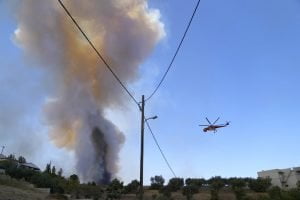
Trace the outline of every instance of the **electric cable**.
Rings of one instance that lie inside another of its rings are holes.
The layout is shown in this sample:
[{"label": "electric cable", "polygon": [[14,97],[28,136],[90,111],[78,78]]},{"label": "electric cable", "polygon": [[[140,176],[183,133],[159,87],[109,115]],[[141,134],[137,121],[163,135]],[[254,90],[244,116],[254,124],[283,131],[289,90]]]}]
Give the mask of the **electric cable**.
[{"label": "electric cable", "polygon": [[79,25],[75,19],[74,18],[69,11],[62,2],[63,1],[59,0],[58,1],[66,13],[71,19],[76,26],[85,38],[96,53],[98,56],[109,70],[121,86],[127,93],[131,98],[138,106],[140,109],[140,107],[139,103],[126,87],[125,85],[113,70],[107,62],[96,48],[87,35]]},{"label": "electric cable", "polygon": [[145,122],[152,136],[152,137],[154,140],[163,158],[171,172],[175,178],[177,177],[175,173],[167,159],[163,151],[158,142],[156,137],[155,136],[155,135],[152,130],[147,120],[145,120]]},{"label": "electric cable", "polygon": [[192,15],[186,28],[184,33],[176,50],[174,55],[173,56],[169,65],[168,66],[168,67],[159,83],[150,95],[145,101],[147,101],[151,99],[160,87],[165,79],[168,73],[174,62],[181,47],[189,29],[196,13],[198,8],[201,1],[202,0],[198,0],[198,1],[195,7]]}]

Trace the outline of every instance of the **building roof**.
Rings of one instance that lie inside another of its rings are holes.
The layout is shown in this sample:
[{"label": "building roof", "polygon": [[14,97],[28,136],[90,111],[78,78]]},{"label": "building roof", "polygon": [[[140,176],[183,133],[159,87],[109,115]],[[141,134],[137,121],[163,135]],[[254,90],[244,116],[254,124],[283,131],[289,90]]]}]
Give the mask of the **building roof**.
[{"label": "building roof", "polygon": [[2,154],[0,154],[0,159],[7,159],[5,158],[7,157]]},{"label": "building roof", "polygon": [[35,169],[39,170],[41,169],[34,164],[32,163],[20,163],[20,166],[23,166]]}]

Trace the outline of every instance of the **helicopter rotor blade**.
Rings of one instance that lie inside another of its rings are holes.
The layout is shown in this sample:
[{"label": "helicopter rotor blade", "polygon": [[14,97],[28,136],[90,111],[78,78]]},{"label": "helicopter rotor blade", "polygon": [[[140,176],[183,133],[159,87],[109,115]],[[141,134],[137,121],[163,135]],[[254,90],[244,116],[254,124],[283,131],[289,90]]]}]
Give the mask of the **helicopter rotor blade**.
[{"label": "helicopter rotor blade", "polygon": [[209,125],[198,125],[201,126],[211,126]]},{"label": "helicopter rotor blade", "polygon": [[213,125],[221,118],[219,117],[214,121]]},{"label": "helicopter rotor blade", "polygon": [[206,119],[211,126],[211,123],[206,116]]}]

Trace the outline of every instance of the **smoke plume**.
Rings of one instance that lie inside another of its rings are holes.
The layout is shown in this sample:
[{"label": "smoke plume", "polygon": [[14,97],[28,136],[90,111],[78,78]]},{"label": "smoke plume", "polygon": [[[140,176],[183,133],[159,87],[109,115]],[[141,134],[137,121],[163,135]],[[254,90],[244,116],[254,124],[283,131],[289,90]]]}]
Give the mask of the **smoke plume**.
[{"label": "smoke plume", "polygon": [[[75,152],[77,163],[76,170],[85,181],[96,181],[100,183],[106,183],[118,171],[118,153],[125,139],[122,132],[104,116],[105,110],[125,105],[124,98],[124,92],[75,27],[55,0],[24,0],[19,2],[16,16],[19,28],[15,31],[15,39],[18,45],[23,49],[26,56],[37,63],[48,72],[55,89],[54,93],[49,95],[45,105],[45,116],[51,140],[59,147],[66,148]],[[92,40],[97,48],[119,76],[121,80],[127,84],[135,80],[138,72],[138,67],[149,54],[155,45],[165,35],[163,25],[160,21],[159,10],[149,10],[147,0],[66,0],[63,2]]]}]

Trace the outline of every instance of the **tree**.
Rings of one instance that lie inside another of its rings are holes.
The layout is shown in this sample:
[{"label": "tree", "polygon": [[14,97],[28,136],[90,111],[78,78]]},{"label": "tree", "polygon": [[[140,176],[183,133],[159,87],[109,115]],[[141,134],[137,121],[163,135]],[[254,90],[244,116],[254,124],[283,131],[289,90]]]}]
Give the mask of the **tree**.
[{"label": "tree", "polygon": [[72,183],[79,184],[80,182],[79,177],[75,174],[74,174],[70,176],[69,179]]},{"label": "tree", "polygon": [[130,193],[137,194],[139,190],[139,181],[135,180],[134,180],[132,181],[128,184],[128,185],[124,187],[124,191],[126,194]]},{"label": "tree", "polygon": [[180,178],[174,178],[170,179],[168,184],[169,188],[172,192],[175,192],[181,189],[184,185],[184,179]]},{"label": "tree", "polygon": [[58,176],[61,177],[62,177],[63,171],[63,169],[61,167],[58,172]]},{"label": "tree", "polygon": [[120,199],[123,192],[123,182],[122,182],[117,179],[113,179],[109,185],[108,186],[106,190],[107,192],[107,199],[110,200],[116,199]]},{"label": "tree", "polygon": [[184,186],[182,190],[182,193],[185,197],[186,195],[187,200],[191,200],[194,194],[195,194],[199,192],[199,190],[198,186],[194,185],[186,185],[188,186]]},{"label": "tree", "polygon": [[55,166],[53,166],[51,172],[52,175],[56,175],[56,170]]},{"label": "tree", "polygon": [[159,189],[159,193],[163,195],[158,198],[160,199],[173,199],[171,198],[172,194],[171,192],[172,192],[169,186],[167,185],[168,186],[163,186]]},{"label": "tree", "polygon": [[260,178],[250,180],[249,183],[249,188],[254,191],[257,192],[266,192],[267,190],[271,185],[271,179],[269,178],[262,178],[258,177]]},{"label": "tree", "polygon": [[159,176],[151,177],[150,182],[151,180],[151,184],[150,189],[152,189],[157,190],[162,188],[164,184],[165,180],[161,175]]},{"label": "tree", "polygon": [[46,166],[46,167],[44,172],[50,174],[51,174],[51,163],[48,163]]},{"label": "tree", "polygon": [[246,185],[246,181],[244,179],[240,178],[232,178],[228,180],[229,185],[230,184],[235,195],[237,200],[241,200],[245,198],[246,197],[246,193],[244,189],[244,188]]},{"label": "tree", "polygon": [[185,181],[186,186],[195,186],[199,188],[204,184],[206,183],[206,180],[202,178],[196,179],[198,178],[187,178]]},{"label": "tree", "polygon": [[26,159],[22,156],[19,156],[18,161],[20,163],[26,163]]},{"label": "tree", "polygon": [[217,177],[213,177],[207,181],[209,182],[211,189],[211,200],[217,200],[219,199],[219,195],[218,194],[221,189],[225,186],[224,180],[219,176],[215,176]]},{"label": "tree", "polygon": [[7,157],[9,160],[16,161],[15,155],[11,154]]}]

